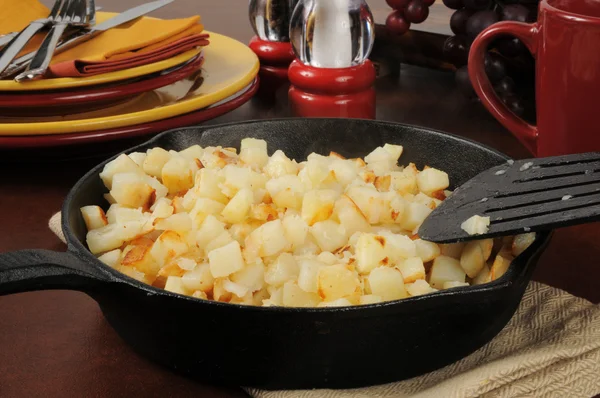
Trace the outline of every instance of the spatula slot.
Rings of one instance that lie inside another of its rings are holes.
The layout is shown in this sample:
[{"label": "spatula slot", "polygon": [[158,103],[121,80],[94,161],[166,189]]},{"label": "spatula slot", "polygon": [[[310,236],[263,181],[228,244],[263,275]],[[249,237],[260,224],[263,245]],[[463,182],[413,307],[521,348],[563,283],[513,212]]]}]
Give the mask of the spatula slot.
[{"label": "spatula slot", "polygon": [[496,198],[514,197],[541,192],[549,192],[555,190],[586,185],[598,183],[600,182],[600,173],[586,174],[578,174],[580,175],[556,178],[551,187],[550,188],[547,180],[539,181],[531,181],[522,184],[528,184],[526,187],[521,184],[516,185],[513,189],[510,189],[505,192],[495,195]]}]

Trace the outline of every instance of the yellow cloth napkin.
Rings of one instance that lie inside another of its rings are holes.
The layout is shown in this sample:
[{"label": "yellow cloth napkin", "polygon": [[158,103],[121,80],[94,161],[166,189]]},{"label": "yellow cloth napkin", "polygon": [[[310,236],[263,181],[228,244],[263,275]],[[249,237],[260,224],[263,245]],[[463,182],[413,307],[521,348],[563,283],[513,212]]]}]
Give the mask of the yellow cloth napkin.
[{"label": "yellow cloth napkin", "polygon": [[[409,380],[366,388],[342,390],[266,391],[255,389],[245,389],[252,396],[258,398],[457,398],[473,398],[477,397],[496,398],[530,397],[543,398],[589,398],[600,393],[600,306],[594,304],[563,291],[540,283],[532,282],[528,287],[517,311],[506,327],[489,343],[464,359],[438,370]],[[61,216],[59,212],[49,220],[49,228],[65,243],[65,239],[61,229]]]},{"label": "yellow cloth napkin", "polygon": [[[109,30],[90,40],[60,54],[53,58],[52,64],[73,60],[86,61],[117,60],[123,59],[137,55],[141,52],[151,51],[186,37],[200,33],[204,30],[198,15],[186,18],[170,20],[164,20],[145,17]],[[49,10],[36,0],[0,0],[0,35],[21,30],[29,23],[34,20],[47,17]],[[44,34],[38,34],[25,49],[23,53],[29,52],[37,49],[43,40]],[[116,15],[115,13],[98,12],[96,18],[98,24]]]}]

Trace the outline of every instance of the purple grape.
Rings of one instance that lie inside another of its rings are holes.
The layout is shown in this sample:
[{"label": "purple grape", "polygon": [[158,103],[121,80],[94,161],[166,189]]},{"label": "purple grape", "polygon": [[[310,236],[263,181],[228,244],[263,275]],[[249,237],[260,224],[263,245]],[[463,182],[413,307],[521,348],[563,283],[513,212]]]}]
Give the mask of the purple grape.
[{"label": "purple grape", "polygon": [[464,2],[464,6],[469,9],[474,11],[483,10],[489,9],[492,3],[492,0],[463,0]]},{"label": "purple grape", "polygon": [[525,112],[525,106],[524,101],[520,99],[520,98],[513,94],[508,94],[506,95],[501,95],[500,97],[504,104],[514,113],[518,116],[523,116]]},{"label": "purple grape", "polygon": [[466,27],[467,36],[470,40],[474,40],[483,30],[495,23],[498,22],[498,17],[496,13],[490,10],[484,11],[479,11],[475,13],[471,16],[467,22]]},{"label": "purple grape", "polygon": [[477,97],[472,85],[469,75],[467,66],[463,66],[456,71],[455,78],[458,89],[468,98],[473,98]]},{"label": "purple grape", "polygon": [[510,4],[503,7],[501,14],[501,19],[504,21],[528,22],[529,20],[530,11],[525,6],[518,4]]},{"label": "purple grape", "polygon": [[417,24],[425,21],[429,14],[429,8],[424,4],[423,0],[411,0],[404,11],[404,16],[409,22]]},{"label": "purple grape", "polygon": [[410,0],[386,0],[387,4],[392,8],[396,10],[403,10],[408,4]]},{"label": "purple grape", "polygon": [[507,57],[512,57],[510,58],[516,57],[520,55],[527,50],[525,46],[519,39],[514,38],[502,38],[495,41],[495,46],[501,54]]},{"label": "purple grape", "polygon": [[397,10],[389,14],[386,20],[386,27],[393,33],[398,35],[402,35],[408,31],[410,27],[410,23],[405,18],[402,12]]},{"label": "purple grape", "polygon": [[499,55],[492,53],[488,53],[485,57],[484,62],[485,70],[488,77],[492,83],[494,83],[499,81],[506,76],[506,69],[505,64],[503,60]]},{"label": "purple grape", "polygon": [[458,67],[460,67],[467,64],[468,59],[469,47],[466,37],[458,34],[457,36],[452,36],[446,39],[443,48],[443,52],[445,59],[453,64]]},{"label": "purple grape", "polygon": [[469,18],[473,15],[472,11],[463,8],[454,12],[451,17],[450,22],[450,27],[452,31],[456,34],[466,34],[466,25]]},{"label": "purple grape", "polygon": [[452,9],[457,10],[464,7],[463,0],[443,0],[443,4],[448,8]]},{"label": "purple grape", "polygon": [[515,85],[514,81],[510,77],[506,76],[500,80],[494,87],[496,92],[501,93],[509,94],[514,92]]}]

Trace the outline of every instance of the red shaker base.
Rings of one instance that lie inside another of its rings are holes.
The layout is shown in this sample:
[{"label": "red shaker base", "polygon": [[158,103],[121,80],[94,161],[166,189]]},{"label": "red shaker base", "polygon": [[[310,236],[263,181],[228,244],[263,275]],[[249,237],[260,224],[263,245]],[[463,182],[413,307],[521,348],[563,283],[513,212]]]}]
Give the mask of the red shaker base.
[{"label": "red shaker base", "polygon": [[305,117],[338,117],[351,118],[374,119],[376,115],[375,91],[373,85],[376,75],[374,65],[368,60],[363,64],[355,67],[335,69],[331,68],[316,68],[302,64],[299,60],[294,60],[290,66],[288,73],[291,85],[289,92],[290,107],[294,116]]},{"label": "red shaker base", "polygon": [[267,97],[272,97],[281,86],[288,83],[288,68],[295,56],[290,42],[272,42],[262,40],[255,36],[250,41],[249,46],[258,57],[260,61],[261,67],[259,72],[260,82],[260,86],[258,96]]}]

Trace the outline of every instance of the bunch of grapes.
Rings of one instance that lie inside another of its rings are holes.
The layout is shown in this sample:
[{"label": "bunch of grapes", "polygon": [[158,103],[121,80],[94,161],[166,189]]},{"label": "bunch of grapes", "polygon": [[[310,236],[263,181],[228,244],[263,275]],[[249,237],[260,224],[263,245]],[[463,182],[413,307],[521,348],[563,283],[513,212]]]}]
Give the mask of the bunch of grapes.
[{"label": "bunch of grapes", "polygon": [[[444,53],[447,59],[457,67],[456,78],[458,87],[467,97],[476,98],[468,73],[467,65],[469,50],[474,39],[485,29],[496,22],[503,21],[534,22],[537,18],[537,4],[540,0],[442,0],[446,7],[455,10],[450,20],[450,28],[455,35],[447,39],[444,46]],[[523,100],[516,92],[514,79],[509,76],[509,70],[514,70],[524,66],[531,67],[532,63],[522,61],[530,57],[525,46],[517,38],[507,37],[496,40],[488,50],[485,59],[485,70],[497,93],[504,103],[516,114],[522,116],[525,111],[525,104]]]},{"label": "bunch of grapes", "polygon": [[418,24],[424,22],[427,18],[429,14],[429,8],[436,0],[386,0],[387,4],[395,10],[386,18],[386,26],[388,30],[396,34],[401,35],[408,31],[412,23]]}]

